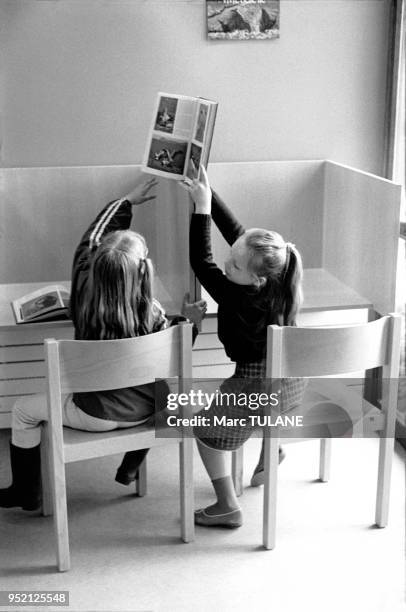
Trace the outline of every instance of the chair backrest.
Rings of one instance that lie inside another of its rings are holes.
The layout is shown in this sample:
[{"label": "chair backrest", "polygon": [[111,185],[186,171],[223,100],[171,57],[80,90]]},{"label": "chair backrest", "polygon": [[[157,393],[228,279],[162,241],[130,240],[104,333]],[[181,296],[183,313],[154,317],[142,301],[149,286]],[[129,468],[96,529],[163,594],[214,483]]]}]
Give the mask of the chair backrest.
[{"label": "chair backrest", "polygon": [[179,381],[179,393],[185,389],[185,379],[192,377],[192,324],[180,324],[163,331],[141,337],[125,339],[100,341],[60,340],[45,339],[45,355],[47,370],[47,398],[49,415],[51,457],[59,454],[64,458],[64,449],[62,407],[62,394],[78,392],[100,391],[130,387],[152,382],[156,379],[177,377]]},{"label": "chair backrest", "polygon": [[152,382],[158,378],[178,377],[182,379],[192,377],[192,326],[188,324],[180,324],[159,332],[144,336],[126,339],[95,341],[69,340],[59,340],[49,339],[45,340],[45,349],[48,378],[48,386],[53,388],[59,394],[108,390],[130,387]]},{"label": "chair backrest", "polygon": [[274,325],[268,326],[267,347],[267,378],[333,376],[384,366],[383,376],[388,378],[397,377],[399,361],[401,321],[399,314],[391,314],[372,322],[361,324],[333,327],[281,327]]}]

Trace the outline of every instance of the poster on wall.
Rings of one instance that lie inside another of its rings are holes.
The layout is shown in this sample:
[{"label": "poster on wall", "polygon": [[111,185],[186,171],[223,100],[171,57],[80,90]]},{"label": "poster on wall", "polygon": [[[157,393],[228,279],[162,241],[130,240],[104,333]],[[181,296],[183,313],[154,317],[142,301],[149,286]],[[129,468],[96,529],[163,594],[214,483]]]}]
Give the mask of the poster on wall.
[{"label": "poster on wall", "polygon": [[279,38],[279,24],[280,0],[206,0],[207,24],[208,40],[259,40]]}]

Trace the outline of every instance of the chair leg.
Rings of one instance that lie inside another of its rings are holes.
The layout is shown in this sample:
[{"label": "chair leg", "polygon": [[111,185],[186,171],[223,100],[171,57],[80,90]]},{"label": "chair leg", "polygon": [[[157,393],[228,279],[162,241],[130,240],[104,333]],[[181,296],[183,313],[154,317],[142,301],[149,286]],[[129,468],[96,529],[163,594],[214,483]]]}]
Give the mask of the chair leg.
[{"label": "chair leg", "polygon": [[59,571],[66,571],[70,569],[69,536],[68,531],[67,508],[65,468],[63,457],[63,449],[54,444],[50,454],[51,464],[51,478],[54,515],[54,523],[56,542],[56,547],[57,563]]},{"label": "chair leg", "polygon": [[194,541],[195,537],[194,518],[194,501],[193,478],[193,438],[184,437],[179,445],[180,471],[180,496],[181,518],[181,538],[186,543]]},{"label": "chair leg", "polygon": [[41,474],[42,496],[42,512],[43,516],[48,516],[52,515],[52,492],[50,478],[50,466],[48,428],[48,423],[42,424],[40,454],[41,452]]},{"label": "chair leg", "polygon": [[330,477],[331,453],[331,438],[325,438],[320,440],[320,450],[319,473],[319,479],[323,482],[327,482]]},{"label": "chair leg", "polygon": [[232,478],[234,485],[235,491],[237,496],[241,496],[243,492],[243,467],[244,451],[242,445],[241,447],[232,452]]},{"label": "chair leg", "polygon": [[275,548],[276,530],[276,515],[277,493],[277,474],[279,458],[279,438],[270,438],[269,433],[264,436],[264,491],[263,514],[263,546],[269,550]]},{"label": "chair leg", "polygon": [[145,458],[142,462],[138,469],[138,478],[135,482],[135,486],[136,494],[140,497],[144,497],[147,493],[147,459]]},{"label": "chair leg", "polygon": [[394,437],[381,437],[379,445],[378,481],[377,488],[376,505],[375,522],[378,527],[385,527],[388,522],[389,502],[390,490],[391,474],[393,454],[394,444]]}]

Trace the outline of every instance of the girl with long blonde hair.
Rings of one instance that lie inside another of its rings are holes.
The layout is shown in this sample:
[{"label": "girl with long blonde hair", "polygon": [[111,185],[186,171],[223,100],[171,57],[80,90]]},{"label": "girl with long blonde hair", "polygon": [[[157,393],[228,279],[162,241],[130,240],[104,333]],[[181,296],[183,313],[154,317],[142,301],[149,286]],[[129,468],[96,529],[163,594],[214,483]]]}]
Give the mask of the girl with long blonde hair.
[{"label": "girl with long blonde hair", "polygon": [[[145,240],[141,235],[129,229],[132,218],[132,207],[154,199],[151,191],[157,184],[157,180],[153,178],[141,183],[125,197],[109,203],[99,214],[84,234],[74,254],[70,310],[75,330],[75,338],[81,340],[105,340],[135,337],[160,331],[169,325],[162,306],[152,296],[153,267]],[[13,480],[11,486],[0,490],[0,507],[21,507],[25,510],[37,510],[40,505],[40,452],[41,422],[48,420],[46,397],[38,395],[20,398],[13,407],[10,455]],[[72,428],[97,432],[136,426],[149,420],[155,411],[155,394],[154,383],[130,388],[104,391],[72,394],[65,397],[63,403],[63,424]],[[122,484],[128,484],[137,477],[137,470],[148,449],[128,452],[117,472],[116,480]],[[204,302],[185,305],[189,318],[203,314]]]}]

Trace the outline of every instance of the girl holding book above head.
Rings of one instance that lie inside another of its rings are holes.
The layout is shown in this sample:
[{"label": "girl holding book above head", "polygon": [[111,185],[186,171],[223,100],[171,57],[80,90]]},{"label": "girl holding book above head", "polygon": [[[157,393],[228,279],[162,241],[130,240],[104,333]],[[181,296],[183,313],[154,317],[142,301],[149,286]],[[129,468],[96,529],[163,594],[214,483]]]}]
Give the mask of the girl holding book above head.
[{"label": "girl holding book above head", "polygon": [[[153,178],[139,184],[126,196],[107,205],[100,213],[85,233],[74,255],[72,277],[71,314],[75,330],[75,338],[82,340],[105,340],[136,337],[160,331],[169,325],[162,307],[154,298],[152,292],[153,267],[145,240],[141,235],[129,229],[132,217],[132,207],[154,199],[151,191],[158,182]],[[13,480],[10,487],[0,490],[0,507],[21,507],[25,510],[34,510],[40,507],[40,424],[48,418],[46,396],[37,395],[20,398],[13,408],[10,453]],[[146,422],[153,416],[155,409],[154,383],[130,388],[99,392],[78,393],[66,396],[63,402],[63,425],[76,429],[99,432],[135,426]],[[149,449],[127,452],[116,476],[118,482],[128,484],[136,478],[138,468]],[[193,304],[184,304],[184,310],[190,319],[201,320],[205,309],[204,301]]]},{"label": "girl holding book above head", "polygon": [[[256,228],[245,230],[218,196],[211,190],[205,168],[200,166],[200,180],[195,178],[192,185],[183,185],[189,192],[195,204],[195,211],[192,217],[190,233],[190,258],[192,267],[201,284],[218,304],[218,334],[229,358],[236,363],[235,374],[220,385],[221,395],[234,397],[273,390],[272,381],[265,381],[265,367],[267,326],[271,324],[294,325],[301,301],[302,277],[302,262],[298,249],[274,231]],[[195,512],[195,523],[206,526],[239,527],[242,523],[242,515],[231,478],[226,452],[239,448],[251,435],[255,426],[249,417],[254,412],[246,405],[222,405],[218,397],[201,413],[206,416],[208,425],[194,428],[200,454],[213,485],[217,498],[217,503]],[[280,394],[278,402],[281,411],[289,410],[300,403],[306,383],[302,379],[287,379],[279,384]],[[213,261],[211,246],[211,218],[231,247],[223,272]],[[255,474],[263,472],[261,458]]]}]

